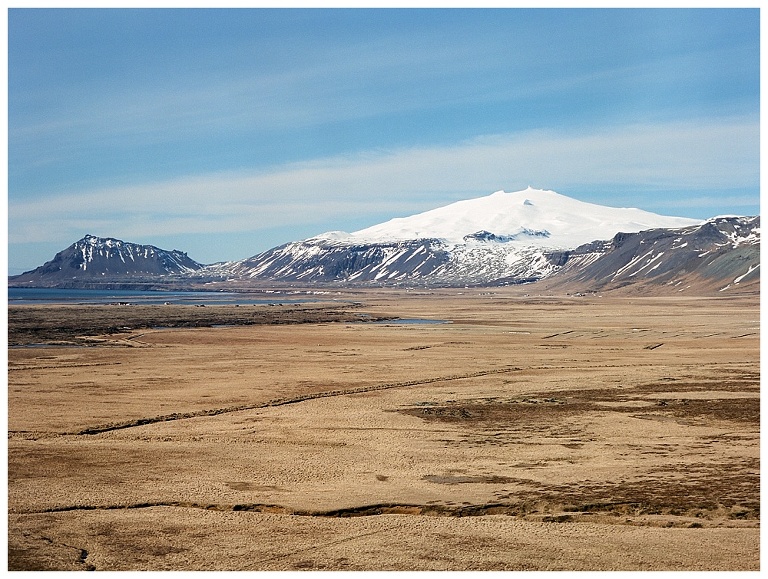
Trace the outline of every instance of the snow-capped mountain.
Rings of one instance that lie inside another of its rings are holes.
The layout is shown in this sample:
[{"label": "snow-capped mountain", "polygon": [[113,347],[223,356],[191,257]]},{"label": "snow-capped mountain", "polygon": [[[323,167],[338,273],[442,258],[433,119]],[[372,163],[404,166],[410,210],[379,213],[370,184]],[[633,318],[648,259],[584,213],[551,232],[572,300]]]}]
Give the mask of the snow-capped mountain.
[{"label": "snow-capped mountain", "polygon": [[230,277],[305,282],[365,282],[388,283],[417,282],[440,284],[489,283],[502,278],[511,282],[533,281],[551,275],[559,268],[563,250],[573,249],[585,243],[609,239],[619,232],[634,232],[655,228],[681,227],[701,223],[693,219],[663,216],[636,209],[614,208],[582,202],[551,191],[528,189],[513,193],[499,191],[487,196],[458,202],[409,217],[399,218],[352,233],[335,231],[283,245],[248,259],[220,266],[219,273]]},{"label": "snow-capped mountain", "polygon": [[33,270],[9,278],[9,284],[15,286],[50,286],[100,280],[151,278],[173,274],[185,274],[199,270],[203,266],[188,257],[186,253],[176,250],[168,251],[149,245],[141,245],[112,238],[104,238],[87,235],[55,255],[52,260]]}]

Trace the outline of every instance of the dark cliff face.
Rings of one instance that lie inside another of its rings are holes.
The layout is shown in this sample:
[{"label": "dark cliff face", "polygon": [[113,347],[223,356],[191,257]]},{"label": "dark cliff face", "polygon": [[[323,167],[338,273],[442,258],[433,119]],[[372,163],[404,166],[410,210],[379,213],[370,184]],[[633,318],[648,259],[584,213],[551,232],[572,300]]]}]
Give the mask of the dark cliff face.
[{"label": "dark cliff face", "polygon": [[388,281],[427,276],[448,260],[448,255],[439,240],[424,239],[411,241],[387,243],[346,245],[325,242],[309,241],[286,244],[253,257],[238,264],[235,273],[244,277],[282,281],[329,282],[355,282]]},{"label": "dark cliff face", "polygon": [[183,274],[201,269],[204,266],[189,258],[186,253],[177,250],[169,251],[152,246],[129,243],[110,238],[100,238],[88,235],[55,255],[53,259],[33,270],[9,278],[9,285],[33,287],[37,286],[48,287],[63,284],[70,285],[79,281],[86,282],[97,280],[111,281],[135,278],[143,279],[161,276]]}]

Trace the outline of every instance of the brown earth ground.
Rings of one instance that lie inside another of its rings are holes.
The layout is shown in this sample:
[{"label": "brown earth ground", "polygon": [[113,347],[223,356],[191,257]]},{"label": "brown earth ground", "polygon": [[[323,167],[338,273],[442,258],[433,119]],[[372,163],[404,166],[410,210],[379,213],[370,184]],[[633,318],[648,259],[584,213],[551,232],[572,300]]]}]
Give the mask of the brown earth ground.
[{"label": "brown earth ground", "polygon": [[[199,308],[191,306],[16,306],[9,308],[8,427],[9,570],[759,570],[759,298],[638,298],[526,296],[521,288],[495,290],[375,291],[341,294],[333,304]],[[357,321],[388,317],[448,320],[440,324]]]}]

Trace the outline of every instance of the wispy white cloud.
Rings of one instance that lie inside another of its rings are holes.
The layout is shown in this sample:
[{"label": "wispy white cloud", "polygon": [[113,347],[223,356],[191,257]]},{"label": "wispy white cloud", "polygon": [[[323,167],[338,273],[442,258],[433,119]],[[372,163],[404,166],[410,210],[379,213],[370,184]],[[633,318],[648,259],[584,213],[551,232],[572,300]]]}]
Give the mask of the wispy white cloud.
[{"label": "wispy white cloud", "polygon": [[[449,147],[415,148],[366,152],[283,165],[256,172],[223,172],[52,196],[37,200],[9,200],[9,237],[10,243],[60,241],[88,232],[134,239],[155,235],[243,232],[334,222],[339,230],[352,220],[359,222],[364,216],[405,215],[460,199],[489,193],[498,189],[514,190],[530,185],[557,190],[566,194],[577,188],[649,190],[730,191],[757,189],[759,182],[759,123],[753,118],[738,118],[609,127],[589,132],[562,133],[545,131],[483,136]],[[679,200],[679,207],[708,206],[711,199],[703,194]]]}]

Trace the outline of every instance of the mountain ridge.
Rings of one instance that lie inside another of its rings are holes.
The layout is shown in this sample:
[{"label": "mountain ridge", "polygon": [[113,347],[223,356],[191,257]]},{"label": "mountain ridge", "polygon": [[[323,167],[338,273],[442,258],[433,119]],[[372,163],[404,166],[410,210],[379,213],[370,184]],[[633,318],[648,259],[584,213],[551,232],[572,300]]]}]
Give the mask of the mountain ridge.
[{"label": "mountain ridge", "polygon": [[624,293],[657,293],[663,289],[668,293],[683,293],[692,288],[699,292],[716,294],[728,291],[759,292],[760,240],[760,216],[738,217],[714,217],[698,226],[673,229],[656,229],[633,233],[621,233],[607,241],[596,241],[567,252],[562,265],[557,274],[542,282],[542,288],[563,290],[570,287],[582,292],[620,291]]}]

